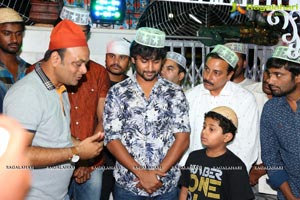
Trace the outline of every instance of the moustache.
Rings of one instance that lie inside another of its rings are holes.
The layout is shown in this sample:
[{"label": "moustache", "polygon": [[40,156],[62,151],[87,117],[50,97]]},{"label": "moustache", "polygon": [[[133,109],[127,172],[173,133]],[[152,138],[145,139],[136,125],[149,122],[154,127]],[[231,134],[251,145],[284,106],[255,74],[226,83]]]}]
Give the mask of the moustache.
[{"label": "moustache", "polygon": [[110,66],[110,67],[114,67],[121,68],[121,66],[117,64],[113,64],[111,65]]},{"label": "moustache", "polygon": [[203,83],[206,83],[210,85],[215,85],[206,79],[205,80],[204,78]]},{"label": "moustache", "polygon": [[18,43],[9,43],[8,46],[14,45],[19,46],[21,45]]},{"label": "moustache", "polygon": [[279,89],[279,87],[273,85],[269,85],[269,88],[272,89],[270,90]]}]

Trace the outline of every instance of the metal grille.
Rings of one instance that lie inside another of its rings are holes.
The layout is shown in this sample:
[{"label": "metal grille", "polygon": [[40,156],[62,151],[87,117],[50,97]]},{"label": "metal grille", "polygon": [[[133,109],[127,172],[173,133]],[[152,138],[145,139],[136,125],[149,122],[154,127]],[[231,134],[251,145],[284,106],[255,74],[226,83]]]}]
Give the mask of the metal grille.
[{"label": "metal grille", "polygon": [[[189,3],[180,2],[160,1],[153,1],[149,5],[140,18],[137,27],[150,27],[157,28],[163,31],[170,36],[197,36],[197,31],[202,27],[208,27],[226,25],[235,25],[240,24],[246,21],[247,19],[246,15],[239,15],[233,18],[230,18],[230,12],[232,8],[231,6],[221,5],[216,5]],[[197,20],[201,22],[200,24]]]}]

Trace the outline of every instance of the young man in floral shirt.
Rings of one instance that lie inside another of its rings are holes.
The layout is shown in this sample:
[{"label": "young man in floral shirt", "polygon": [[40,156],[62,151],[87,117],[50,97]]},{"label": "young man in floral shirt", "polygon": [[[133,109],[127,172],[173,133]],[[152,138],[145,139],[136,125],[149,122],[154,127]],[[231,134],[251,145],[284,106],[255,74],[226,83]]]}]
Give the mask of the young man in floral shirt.
[{"label": "young man in floral shirt", "polygon": [[107,147],[116,158],[117,162],[114,171],[116,182],[114,190],[114,197],[116,200],[121,199],[148,199],[154,197],[157,199],[168,199],[173,200],[178,198],[178,193],[177,184],[180,174],[180,170],[177,164],[182,155],[189,145],[189,135],[190,129],[188,115],[188,105],[184,93],[180,87],[165,80],[158,75],[161,67],[162,62],[166,54],[164,47],[165,37],[165,33],[156,29],[143,27],[137,30],[137,35],[130,48],[130,54],[132,61],[136,66],[136,73],[121,83],[114,86],[110,89],[106,101],[104,115],[105,143]]}]

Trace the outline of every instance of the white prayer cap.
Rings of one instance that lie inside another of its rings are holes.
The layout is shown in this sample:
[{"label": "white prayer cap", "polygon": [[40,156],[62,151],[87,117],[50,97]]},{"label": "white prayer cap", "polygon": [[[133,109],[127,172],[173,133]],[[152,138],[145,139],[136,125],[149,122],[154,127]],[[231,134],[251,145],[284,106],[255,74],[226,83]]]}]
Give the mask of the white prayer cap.
[{"label": "white prayer cap", "polygon": [[235,68],[237,63],[239,59],[235,52],[234,52],[230,49],[227,47],[223,45],[216,45],[214,49],[210,52],[212,53],[216,53],[228,63],[228,64],[234,68]]},{"label": "white prayer cap", "polygon": [[60,12],[60,17],[62,20],[67,19],[73,22],[78,25],[89,25],[91,21],[90,19],[89,12],[83,8],[72,6],[64,6],[62,9],[61,14]]},{"label": "white prayer cap", "polygon": [[168,59],[172,60],[181,66],[186,70],[186,58],[182,55],[178,53],[174,52],[170,52],[172,51],[168,52],[167,51],[166,58],[167,59]]},{"label": "white prayer cap", "polygon": [[19,15],[20,14],[13,9],[9,8],[0,8],[0,24],[5,23],[19,22],[23,22],[23,18]]},{"label": "white prayer cap", "polygon": [[211,110],[213,112],[215,112],[221,115],[231,121],[236,128],[238,128],[238,119],[236,113],[230,108],[226,106],[220,106],[218,107],[217,107]]},{"label": "white prayer cap", "polygon": [[247,54],[245,45],[242,43],[226,43],[225,46],[229,48],[233,51],[237,53],[246,54]]},{"label": "white prayer cap", "polygon": [[111,53],[115,54],[122,55],[130,56],[130,43],[120,38],[116,38],[112,40],[107,44],[107,48],[106,53]]},{"label": "white prayer cap", "polygon": [[164,32],[154,28],[146,27],[142,27],[138,29],[136,33],[135,42],[136,42],[142,45],[151,47],[156,48],[164,48],[165,46],[165,38],[166,36]]},{"label": "white prayer cap", "polygon": [[288,47],[286,46],[278,46],[274,51],[271,57],[274,58],[276,58],[292,62],[299,64],[300,64],[300,57],[299,57],[295,59],[289,57],[287,53],[288,53]]}]

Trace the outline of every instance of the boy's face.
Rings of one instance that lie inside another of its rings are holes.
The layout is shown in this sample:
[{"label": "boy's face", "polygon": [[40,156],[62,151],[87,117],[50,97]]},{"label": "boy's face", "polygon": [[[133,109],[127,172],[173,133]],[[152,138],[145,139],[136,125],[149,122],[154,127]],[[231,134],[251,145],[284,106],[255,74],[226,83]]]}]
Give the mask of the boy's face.
[{"label": "boy's face", "polygon": [[202,144],[208,148],[213,149],[223,149],[226,145],[227,142],[230,141],[228,137],[228,136],[232,134],[230,133],[223,134],[223,130],[219,125],[219,121],[211,118],[209,117],[207,117],[204,122],[203,127],[201,134],[201,140]]}]

